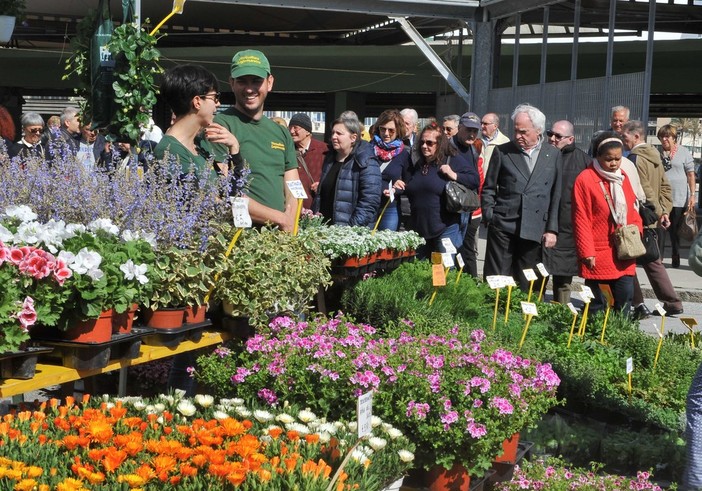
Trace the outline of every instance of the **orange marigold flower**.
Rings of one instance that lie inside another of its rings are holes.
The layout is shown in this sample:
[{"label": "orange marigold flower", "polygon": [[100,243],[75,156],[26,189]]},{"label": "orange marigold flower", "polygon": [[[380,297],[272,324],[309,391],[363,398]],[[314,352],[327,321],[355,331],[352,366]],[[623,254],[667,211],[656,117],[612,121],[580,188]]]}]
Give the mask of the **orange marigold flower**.
[{"label": "orange marigold flower", "polygon": [[226,418],[219,422],[223,433],[226,436],[236,436],[242,434],[246,432],[246,428],[242,423],[237,420],[233,418]]},{"label": "orange marigold flower", "polygon": [[289,440],[294,442],[300,439],[300,436],[298,432],[293,430],[289,430],[291,431],[287,431],[286,435]]},{"label": "orange marigold flower", "polygon": [[23,479],[14,485],[14,491],[29,491],[34,490],[37,484],[36,480],[32,479]]},{"label": "orange marigold flower", "polygon": [[75,398],[72,396],[66,396],[65,399],[66,407],[70,409],[71,408],[74,406],[75,402]]},{"label": "orange marigold flower", "polygon": [[196,466],[202,468],[207,464],[208,460],[206,456],[201,454],[196,454],[198,455],[194,455],[191,459],[191,462]]},{"label": "orange marigold flower", "polygon": [[82,400],[82,404],[85,405],[87,405],[89,402],[90,398],[90,394],[83,394]]},{"label": "orange marigold flower", "polygon": [[283,429],[279,427],[275,427],[268,430],[268,434],[274,439],[277,439],[282,434],[283,430]]},{"label": "orange marigold flower", "polygon": [[111,425],[105,420],[93,420],[88,423],[86,430],[86,436],[89,436],[92,441],[100,443],[108,443],[112,438],[114,433]]},{"label": "orange marigold flower", "polygon": [[156,478],[156,474],[153,468],[147,464],[143,464],[136,470],[136,474],[142,478],[146,482],[155,478]]},{"label": "orange marigold flower", "polygon": [[159,476],[164,473],[169,473],[176,468],[177,462],[172,456],[168,455],[159,455],[153,458],[152,463],[156,472]]},{"label": "orange marigold flower", "polygon": [[175,485],[174,486],[179,484],[181,480],[181,476],[177,475],[176,476],[172,476],[169,481],[171,485]]},{"label": "orange marigold flower", "polygon": [[198,472],[198,468],[188,464],[182,464],[179,469],[180,469],[180,474],[184,476],[196,476]]},{"label": "orange marigold flower", "polygon": [[315,444],[319,442],[320,436],[321,435],[314,433],[316,434],[309,434],[305,436],[305,441],[309,444]]},{"label": "orange marigold flower", "polygon": [[252,428],[253,427],[253,423],[249,420],[246,420],[242,421],[242,423],[247,430]]},{"label": "orange marigold flower", "polygon": [[294,455],[293,456],[285,458],[284,461],[285,466],[288,472],[293,472],[295,469],[297,465],[298,461],[298,456]]},{"label": "orange marigold flower", "polygon": [[38,491],[51,491],[50,488],[50,486],[46,484],[42,484],[38,486]]},{"label": "orange marigold flower", "polygon": [[59,443],[64,446],[67,450],[73,450],[79,446],[80,444],[79,440],[81,439],[78,436],[74,435],[66,435]]},{"label": "orange marigold flower", "polygon": [[115,406],[110,409],[110,414],[113,419],[118,420],[125,416],[127,412],[127,408],[123,407],[122,406],[121,402],[118,402]]},{"label": "orange marigold flower", "polygon": [[261,443],[259,439],[254,435],[246,434],[241,437],[234,448],[233,447],[234,452],[244,458],[252,454],[257,451],[260,447]]},{"label": "orange marigold flower", "polygon": [[113,447],[111,447],[109,452],[107,452],[102,460],[103,467],[106,471],[111,473],[118,469],[121,465],[127,458],[128,454],[125,450],[118,450]]},{"label": "orange marigold flower", "polygon": [[226,477],[227,481],[234,486],[238,486],[246,480],[247,472],[247,468],[243,464],[238,462],[233,462],[235,463],[231,463],[231,471]]},{"label": "orange marigold flower", "polygon": [[43,468],[36,466],[29,466],[26,471],[26,473],[27,477],[31,478],[35,478],[41,476],[44,472]]}]

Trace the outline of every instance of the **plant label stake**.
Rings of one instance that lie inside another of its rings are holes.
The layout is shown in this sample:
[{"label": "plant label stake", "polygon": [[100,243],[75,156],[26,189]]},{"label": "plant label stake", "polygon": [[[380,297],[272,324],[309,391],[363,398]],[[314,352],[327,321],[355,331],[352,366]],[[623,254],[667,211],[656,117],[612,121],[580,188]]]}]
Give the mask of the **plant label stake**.
[{"label": "plant label stake", "polygon": [[386,210],[390,203],[394,202],[395,196],[395,191],[393,187],[393,183],[391,180],[388,185],[388,199],[382,209],[371,233],[371,236],[375,234]]},{"label": "plant label stake", "polygon": [[[656,331],[659,336],[659,340],[654,360],[653,369],[655,370],[657,363],[664,338],[664,317],[663,319],[660,331]],[[653,324],[655,330],[656,326],[657,325]]]},{"label": "plant label stake", "polygon": [[357,402],[357,422],[358,438],[362,438],[372,433],[372,390],[358,397]]},{"label": "plant label stake", "polygon": [[299,221],[303,204],[303,200],[307,198],[306,192],[300,180],[292,180],[290,181],[286,181],[286,184],[292,196],[297,199],[297,207],[294,226],[293,235],[296,236],[298,232],[299,226]]},{"label": "plant label stake", "polygon": [[506,308],[504,322],[506,325],[508,321],[511,299],[512,288],[517,285],[513,277],[507,276],[503,276],[503,280],[508,288],[508,293],[506,305]]},{"label": "plant label stake", "polygon": [[567,348],[569,348],[571,344],[574,333],[574,330],[578,314],[577,310],[572,303],[573,302],[569,302],[567,305],[568,307],[574,315],[572,324],[570,330],[567,346]]},{"label": "plant label stake", "polygon": [[633,357],[629,357],[626,361],[626,371],[628,379],[628,387],[629,400],[631,399],[633,387],[632,384],[633,360]]},{"label": "plant label stake", "polygon": [[528,294],[527,302],[530,302],[533,289],[534,282],[537,280],[537,276],[533,269],[524,269],[523,273],[525,277],[530,283]]},{"label": "plant label stake", "polygon": [[460,254],[456,254],[456,261],[459,267],[459,269],[457,277],[454,284],[458,284],[460,280],[461,275],[465,265],[464,259],[463,259],[461,254],[459,253]]},{"label": "plant label stake", "polygon": [[690,332],[690,336],[691,348],[695,349],[694,334],[694,328],[697,324],[697,320],[691,317],[682,317],[678,319],[685,324],[688,329]]},{"label": "plant label stake", "polygon": [[614,305],[614,299],[613,294],[609,285],[605,284],[600,284],[599,286],[600,290],[606,299],[607,303],[607,307],[604,320],[601,334],[600,343],[604,345],[605,344],[604,340],[607,323],[608,319],[611,309]]},{"label": "plant label stake", "polygon": [[579,337],[583,337],[585,332],[586,324],[590,301],[594,296],[591,289],[584,285],[582,285],[580,295],[581,298],[585,304],[585,308],[584,308],[579,329]]},{"label": "plant label stake", "polygon": [[150,33],[152,37],[173,15],[178,14],[182,14],[183,12],[185,0],[174,0],[172,10]]},{"label": "plant label stake", "polygon": [[486,276],[486,280],[490,288],[496,291],[496,296],[494,310],[492,327],[493,331],[496,329],[496,322],[498,309],[500,290],[504,286],[503,277],[498,275]]},{"label": "plant label stake", "polygon": [[435,264],[432,264],[432,283],[434,287],[434,291],[432,295],[430,300],[429,305],[432,305],[436,297],[438,290],[438,288],[446,285],[446,272],[441,261],[443,259],[443,255],[439,253],[438,255],[439,263],[434,263],[437,258],[437,253],[432,253],[432,262]]},{"label": "plant label stake", "polygon": [[542,262],[537,264],[537,269],[542,276],[542,280],[539,294],[537,302],[541,302],[543,298],[544,289],[549,276],[550,276],[548,271]]},{"label": "plant label stake", "polygon": [[538,315],[537,308],[535,303],[521,301],[521,305],[522,311],[526,317],[526,321],[520,341],[519,345],[519,349],[521,349],[524,343],[530,323],[533,317]]}]

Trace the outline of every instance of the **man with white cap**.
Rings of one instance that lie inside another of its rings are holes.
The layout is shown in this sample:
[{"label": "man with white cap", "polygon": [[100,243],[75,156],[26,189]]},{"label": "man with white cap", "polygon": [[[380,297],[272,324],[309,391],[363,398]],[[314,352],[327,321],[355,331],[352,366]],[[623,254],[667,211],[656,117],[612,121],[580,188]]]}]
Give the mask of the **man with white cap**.
[{"label": "man with white cap", "polygon": [[[217,161],[224,161],[236,166],[246,161],[250,167],[249,185],[246,193],[249,200],[249,212],[254,223],[262,224],[271,223],[286,231],[293,231],[296,212],[296,201],[286,188],[285,181],[299,180],[298,167],[294,145],[289,131],[264,116],[264,102],[274,82],[268,59],[259,50],[244,50],[236,53],[231,62],[230,85],[235,97],[235,106],[215,116],[215,121],[229,130],[238,139],[239,153],[230,153],[231,148],[215,144],[211,148]],[[208,132],[208,139],[213,139]]]}]

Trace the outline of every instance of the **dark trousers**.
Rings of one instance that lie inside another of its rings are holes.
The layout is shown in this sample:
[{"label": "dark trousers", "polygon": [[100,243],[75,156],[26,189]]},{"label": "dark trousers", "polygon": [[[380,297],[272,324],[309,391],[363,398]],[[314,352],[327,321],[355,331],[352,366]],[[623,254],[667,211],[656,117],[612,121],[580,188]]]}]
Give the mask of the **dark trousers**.
[{"label": "dark trousers", "polygon": [[[663,308],[667,310],[671,308],[679,309],[683,308],[682,303],[675,291],[665,268],[659,258],[643,266],[657,299],[663,303]],[[644,302],[643,295],[637,278],[635,277],[633,303],[636,306]]]},{"label": "dark trousers", "polygon": [[673,207],[669,215],[670,225],[667,230],[660,228],[658,230],[658,240],[661,257],[663,260],[666,243],[666,236],[670,236],[671,246],[671,256],[679,256],[679,239],[677,231],[686,209],[685,207]]},{"label": "dark trousers", "polygon": [[623,276],[619,278],[611,280],[586,280],[585,285],[591,288],[594,296],[589,307],[589,313],[592,314],[606,310],[607,302],[599,287],[600,284],[605,284],[610,286],[614,299],[613,310],[622,311],[628,314],[630,309],[633,295],[633,290],[634,276]]},{"label": "dark trousers", "polygon": [[565,305],[570,301],[571,292],[572,288],[572,276],[553,275],[553,300]]},{"label": "dark trousers", "polygon": [[478,248],[477,241],[478,231],[480,224],[480,217],[471,217],[461,246],[458,251],[463,257],[465,264],[465,272],[474,277],[478,277],[477,266]]},{"label": "dark trousers", "polygon": [[500,230],[493,226],[488,226],[486,254],[484,268],[484,276],[499,275],[507,275],[512,276],[523,291],[528,291],[530,282],[524,277],[523,269],[534,269],[537,277],[541,277],[536,269],[536,265],[542,260],[542,243],[523,239],[513,234]]}]

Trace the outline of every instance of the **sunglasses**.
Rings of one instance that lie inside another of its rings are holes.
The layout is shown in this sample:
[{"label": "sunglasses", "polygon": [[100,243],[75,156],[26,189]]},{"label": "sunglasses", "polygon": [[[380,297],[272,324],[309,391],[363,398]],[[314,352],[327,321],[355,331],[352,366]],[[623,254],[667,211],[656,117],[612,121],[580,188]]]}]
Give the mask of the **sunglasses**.
[{"label": "sunglasses", "polygon": [[453,132],[457,130],[457,128],[452,127],[448,126],[444,126],[443,128],[444,132],[449,133]]},{"label": "sunglasses", "polygon": [[26,129],[27,133],[35,134],[36,135],[42,133],[43,129],[39,128],[34,128],[30,129]]},{"label": "sunglasses", "polygon": [[550,130],[548,130],[547,129],[546,134],[549,138],[553,137],[558,141],[562,140],[562,139],[570,137],[570,135],[561,135]]},{"label": "sunglasses", "polygon": [[391,135],[395,134],[396,132],[396,130],[392,128],[384,127],[378,127],[378,130],[381,134],[386,132]]},{"label": "sunglasses", "polygon": [[437,143],[436,141],[428,140],[421,140],[420,143],[420,145],[425,145],[429,147],[434,147]]},{"label": "sunglasses", "polygon": [[208,94],[198,95],[198,97],[205,99],[207,99],[212,98],[212,99],[215,103],[219,103],[221,94],[220,92],[216,92],[213,94]]}]

